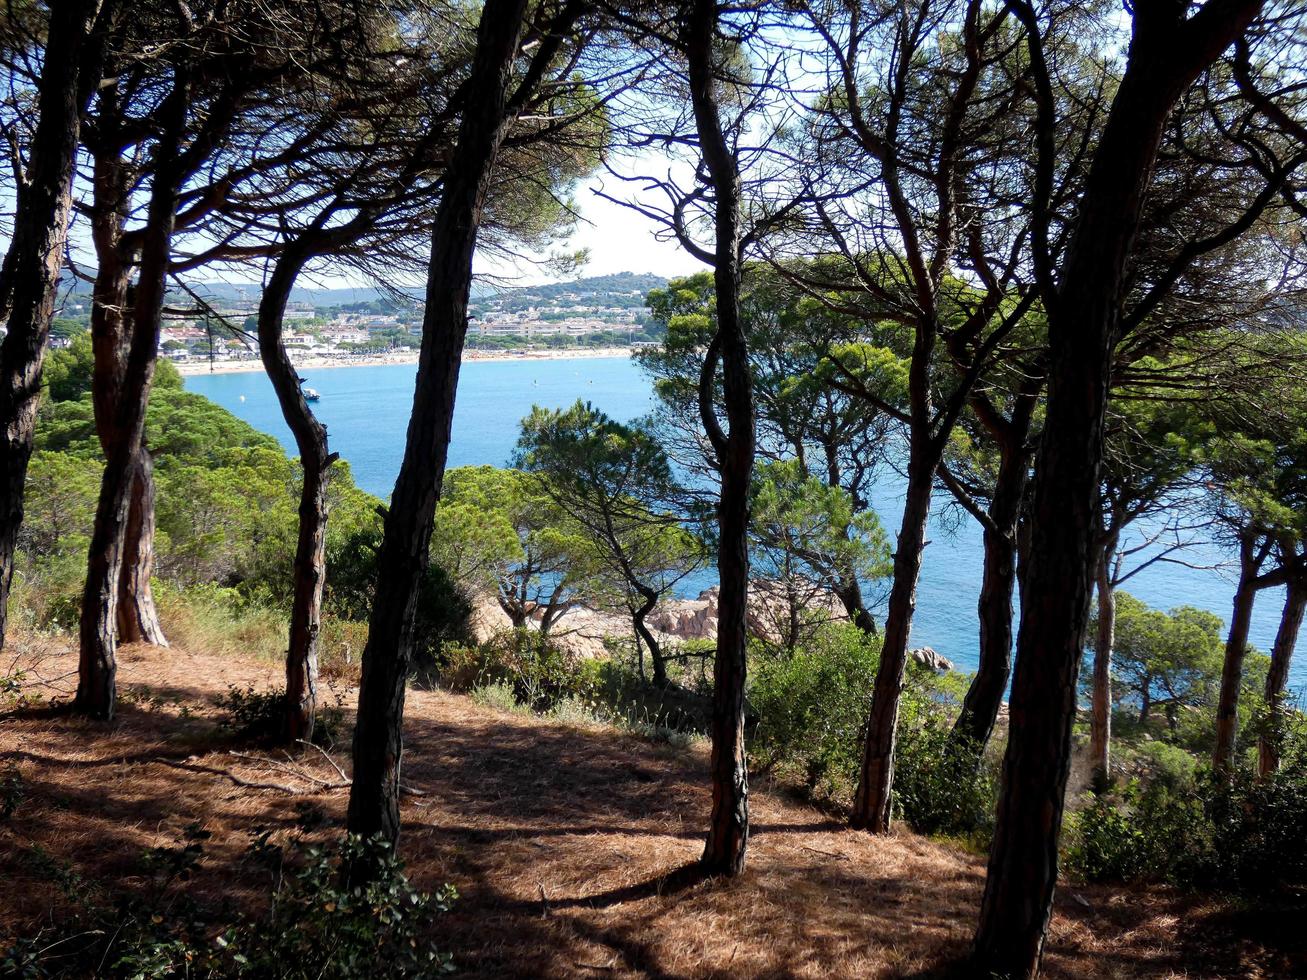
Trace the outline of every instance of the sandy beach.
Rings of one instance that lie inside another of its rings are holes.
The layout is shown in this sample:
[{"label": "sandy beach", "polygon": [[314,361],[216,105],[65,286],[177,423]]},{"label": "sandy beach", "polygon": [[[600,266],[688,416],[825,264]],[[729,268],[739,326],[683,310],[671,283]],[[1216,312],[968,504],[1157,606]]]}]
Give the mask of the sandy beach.
[{"label": "sandy beach", "polygon": [[[628,347],[604,347],[606,348],[530,350],[522,353],[470,350],[464,352],[463,361],[471,362],[596,359],[601,358],[629,357],[634,349]],[[340,368],[385,366],[417,363],[419,353],[415,350],[391,354],[359,356],[306,356],[293,358],[296,367],[301,370],[319,370]],[[200,360],[176,363],[179,373],[185,376],[216,374],[263,372],[262,362],[257,359],[219,359],[214,361]]]}]

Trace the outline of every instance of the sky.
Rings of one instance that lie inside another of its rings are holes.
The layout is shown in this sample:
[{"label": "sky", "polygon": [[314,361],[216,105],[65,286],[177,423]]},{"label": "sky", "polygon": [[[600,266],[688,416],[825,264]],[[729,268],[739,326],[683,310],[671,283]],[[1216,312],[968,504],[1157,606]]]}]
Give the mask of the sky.
[{"label": "sky", "polygon": [[[573,195],[580,217],[572,236],[551,248],[554,253],[566,253],[585,248],[590,256],[587,263],[574,274],[561,275],[547,266],[525,261],[515,264],[495,261],[480,255],[475,267],[476,273],[511,280],[521,285],[532,285],[555,281],[625,272],[652,273],[669,278],[704,271],[704,264],[687,253],[676,243],[658,235],[660,227],[655,221],[634,210],[599,196],[598,190],[618,199],[629,199],[639,194],[636,186],[613,176],[600,173],[581,183]],[[633,161],[633,167],[638,171],[641,161]],[[661,160],[658,165],[666,168],[666,160]]]}]

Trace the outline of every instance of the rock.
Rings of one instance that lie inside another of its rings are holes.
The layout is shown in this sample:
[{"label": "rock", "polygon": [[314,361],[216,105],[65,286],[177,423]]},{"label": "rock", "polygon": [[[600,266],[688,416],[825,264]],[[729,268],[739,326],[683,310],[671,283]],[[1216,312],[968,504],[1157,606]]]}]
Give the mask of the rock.
[{"label": "rock", "polygon": [[923,647],[909,650],[909,655],[915,662],[938,673],[954,670],[954,665],[947,659],[930,647]]}]

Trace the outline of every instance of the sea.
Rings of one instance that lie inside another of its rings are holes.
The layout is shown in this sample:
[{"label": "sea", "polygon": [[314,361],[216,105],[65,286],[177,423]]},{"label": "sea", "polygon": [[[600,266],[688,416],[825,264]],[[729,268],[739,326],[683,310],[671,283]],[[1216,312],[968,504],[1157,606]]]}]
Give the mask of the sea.
[{"label": "sea", "polygon": [[[559,409],[582,399],[623,422],[649,413],[655,404],[650,382],[628,357],[469,361],[462,365],[448,466],[506,465],[515,446],[520,419],[535,405]],[[384,499],[389,496],[402,458],[415,381],[416,364],[307,370],[304,382],[322,395],[313,409],[328,428],[329,447],[349,462],[356,484]],[[912,645],[932,647],[964,671],[974,670],[978,654],[976,606],[981,573],[982,541],[979,526],[941,495],[933,509],[912,631]],[[1212,545],[1198,545],[1177,556],[1185,563],[1156,562],[1134,575],[1124,587],[1149,605],[1164,609],[1188,605],[1210,610],[1228,621],[1234,586],[1233,556]],[[262,431],[275,436],[293,457],[297,451],[266,376],[255,372],[187,376],[185,388],[209,398]],[[892,539],[902,514],[903,479],[888,467],[882,467],[872,505]],[[1266,652],[1274,639],[1284,591],[1268,590],[1259,595],[1249,640]],[[1290,676],[1290,687],[1299,694],[1307,693],[1307,651],[1301,650]],[[690,596],[713,583],[709,570],[683,587]],[[887,583],[870,583],[868,600],[884,601]]]}]

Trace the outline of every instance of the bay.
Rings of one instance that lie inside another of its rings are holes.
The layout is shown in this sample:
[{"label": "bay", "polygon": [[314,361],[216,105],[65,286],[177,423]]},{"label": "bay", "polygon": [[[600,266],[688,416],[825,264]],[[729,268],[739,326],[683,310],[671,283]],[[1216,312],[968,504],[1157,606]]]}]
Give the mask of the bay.
[{"label": "bay", "polygon": [[[535,405],[560,409],[581,398],[623,422],[650,412],[654,401],[650,384],[634,363],[624,357],[535,360],[469,361],[462,368],[448,466],[506,465],[516,443],[519,421]],[[314,410],[328,428],[330,448],[349,462],[357,485],[382,498],[388,498],[402,458],[417,366],[411,364],[323,369],[306,372],[306,383],[322,395]],[[941,497],[933,511],[912,632],[914,646],[931,646],[964,670],[974,670],[978,653],[976,603],[978,599],[982,544],[979,526]],[[1168,609],[1185,604],[1207,609],[1228,620],[1234,579],[1229,569],[1193,568],[1158,562],[1130,579],[1127,589],[1152,606]],[[270,385],[261,371],[187,376],[186,389],[205,396],[280,441],[290,455],[297,454]],[[1249,640],[1257,647],[1268,651],[1276,630],[1284,591],[1268,589],[1259,596]],[[892,538],[902,512],[902,480],[887,468],[881,475],[872,504]],[[1209,546],[1186,554],[1185,561],[1195,565],[1214,565],[1230,557]],[[1289,682],[1296,692],[1307,692],[1307,658],[1299,656]],[[710,572],[684,584],[690,595],[713,583]],[[868,598],[882,600],[887,589],[871,586]]]}]

